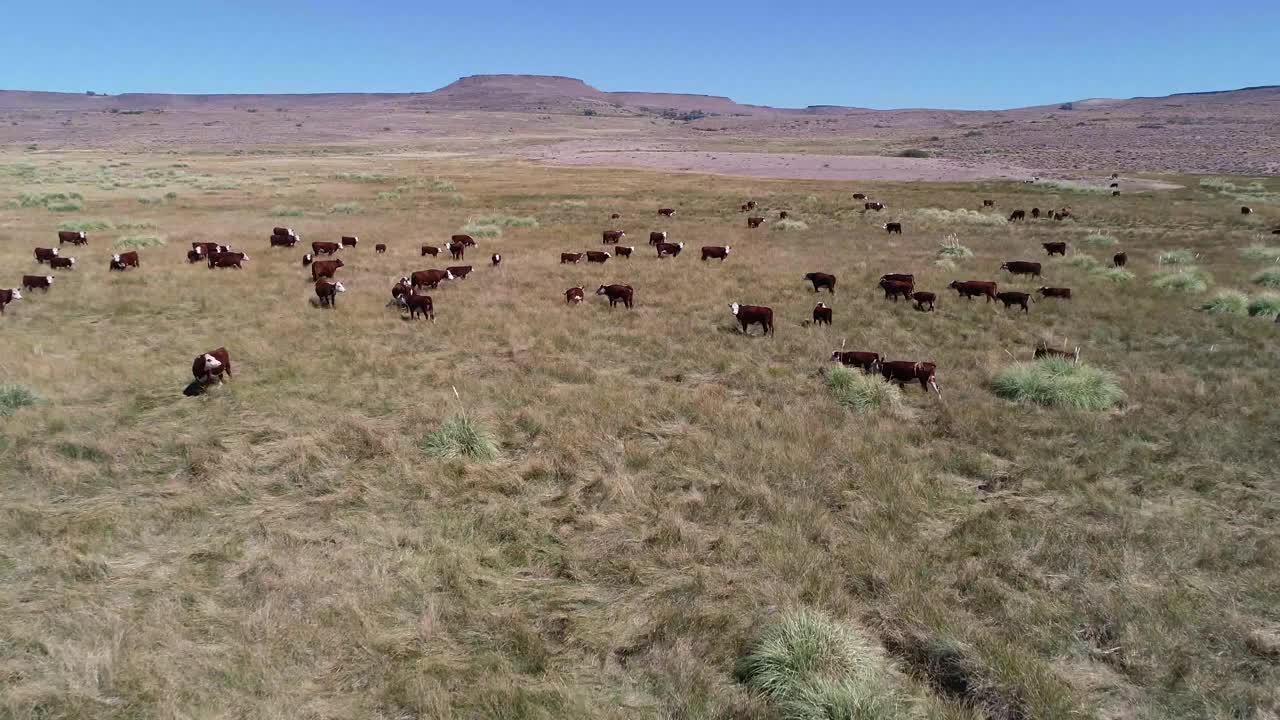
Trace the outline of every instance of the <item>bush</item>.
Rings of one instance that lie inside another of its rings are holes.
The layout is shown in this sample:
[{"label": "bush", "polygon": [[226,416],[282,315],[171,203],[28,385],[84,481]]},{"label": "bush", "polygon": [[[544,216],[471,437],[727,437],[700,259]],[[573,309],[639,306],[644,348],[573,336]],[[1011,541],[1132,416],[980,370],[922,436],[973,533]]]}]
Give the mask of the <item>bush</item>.
[{"label": "bush", "polygon": [[869,375],[837,366],[827,374],[827,386],[838,401],[857,412],[864,412],[877,409],[897,407],[901,402],[901,393],[897,387],[885,381],[878,375]]},{"label": "bush", "polygon": [[111,221],[101,220],[79,220],[77,221],[64,221],[58,224],[58,230],[89,232],[110,230],[113,227]]},{"label": "bush", "polygon": [[1158,265],[1191,265],[1195,263],[1197,257],[1189,250],[1182,249],[1162,252],[1157,255],[1156,260]]},{"label": "bush", "polygon": [[949,235],[940,244],[940,248],[938,254],[940,258],[967,258],[973,256],[973,251],[961,244],[956,235]]},{"label": "bush", "polygon": [[1118,240],[1114,237],[1110,235],[1099,233],[1089,234],[1084,240],[1084,243],[1091,246],[1100,248],[1105,247],[1112,247],[1118,244]]},{"label": "bush", "polygon": [[144,197],[142,198],[138,198],[138,203],[145,205],[157,205],[163,203],[163,198],[156,197],[154,198]]},{"label": "bush", "polygon": [[401,195],[399,192],[391,191],[378,192],[375,199],[381,202],[387,202],[400,199]]},{"label": "bush", "polygon": [[280,205],[271,207],[270,214],[273,217],[300,217],[304,215],[304,211],[299,208]]},{"label": "bush", "polygon": [[491,432],[478,421],[466,415],[453,415],[445,420],[437,430],[427,435],[422,444],[423,449],[430,455],[445,458],[463,458],[480,461],[492,461],[498,458],[499,453],[496,441]]},{"label": "bush", "polygon": [[1199,306],[1199,310],[1215,314],[1228,314],[1243,315],[1247,313],[1249,305],[1248,297],[1243,293],[1237,291],[1227,290],[1220,292]]},{"label": "bush", "polygon": [[431,180],[429,184],[429,189],[434,192],[454,192],[456,189],[454,183],[444,178],[436,177]]},{"label": "bush", "polygon": [[935,259],[934,266],[946,270],[954,270],[957,266],[955,262],[946,258]]},{"label": "bush", "polygon": [[915,210],[913,214],[924,221],[939,224],[952,224],[959,223],[995,226],[1002,226],[1007,224],[1006,218],[997,213],[985,213],[969,209],[948,210],[939,208],[923,208]]},{"label": "bush", "polygon": [[1256,297],[1249,302],[1247,310],[1250,316],[1273,316],[1280,315],[1280,296],[1271,294],[1266,294]]},{"label": "bush", "polygon": [[55,212],[61,212],[77,210],[82,207],[83,196],[77,192],[65,193],[32,193],[22,192],[9,204],[15,208],[33,208],[42,207]]},{"label": "bush", "polygon": [[532,217],[510,216],[498,214],[494,214],[478,218],[475,222],[484,225],[494,225],[502,227],[533,228],[538,227],[538,222],[536,218]]},{"label": "bush", "polygon": [[929,158],[934,154],[927,150],[921,149],[916,149],[911,149],[903,150],[897,153],[897,157],[912,158]]},{"label": "bush", "polygon": [[148,248],[152,247],[163,246],[167,242],[162,238],[155,235],[135,235],[118,238],[113,245],[114,248],[123,250]]},{"label": "bush", "polygon": [[35,405],[40,400],[33,392],[23,386],[12,384],[0,385],[0,416],[11,416],[19,409]]},{"label": "bush", "polygon": [[480,223],[475,221],[469,221],[460,230],[461,233],[474,237],[491,238],[500,236],[502,231],[501,227],[497,225]]},{"label": "bush", "polygon": [[1092,271],[1099,269],[1100,265],[1099,261],[1095,258],[1086,254],[1074,254],[1066,261],[1069,266],[1085,270]]},{"label": "bush", "polygon": [[1273,288],[1280,288],[1280,270],[1276,270],[1268,269],[1260,272],[1251,277],[1251,281],[1255,284],[1266,287]]},{"label": "bush", "polygon": [[766,630],[761,638],[739,664],[737,676],[752,689],[771,700],[783,720],[891,720],[913,717],[908,699],[901,689],[895,670],[856,629],[811,611],[801,610],[788,613]]},{"label": "bush", "polygon": [[74,199],[67,199],[69,200],[51,201],[45,207],[51,212],[76,212],[83,209],[83,204],[80,200]]},{"label": "bush", "polygon": [[460,193],[452,193],[447,196],[447,200],[451,205],[458,206],[464,204],[465,200],[464,196]]},{"label": "bush", "polygon": [[1159,274],[1153,281],[1153,287],[1162,290],[1186,293],[1200,293],[1206,291],[1210,282],[1210,278],[1206,272],[1191,266],[1186,266],[1180,269]]},{"label": "bush", "polygon": [[1018,363],[999,372],[991,382],[996,395],[1015,401],[1029,401],[1044,405],[1084,410],[1106,410],[1122,402],[1125,395],[1118,385],[1115,376],[1106,371],[1058,358],[1046,358],[1038,361]]},{"label": "bush", "polygon": [[335,204],[329,209],[329,213],[334,214],[338,214],[353,215],[363,213],[363,206],[357,202],[345,202]]},{"label": "bush", "polygon": [[1280,247],[1272,247],[1260,244],[1255,244],[1240,250],[1241,257],[1246,260],[1272,262],[1280,262]]},{"label": "bush", "polygon": [[778,220],[772,224],[772,229],[780,231],[804,231],[810,228],[804,221],[788,218]]},{"label": "bush", "polygon": [[1117,283],[1129,282],[1135,278],[1135,274],[1123,268],[1100,268],[1095,271],[1095,275],[1102,279]]}]

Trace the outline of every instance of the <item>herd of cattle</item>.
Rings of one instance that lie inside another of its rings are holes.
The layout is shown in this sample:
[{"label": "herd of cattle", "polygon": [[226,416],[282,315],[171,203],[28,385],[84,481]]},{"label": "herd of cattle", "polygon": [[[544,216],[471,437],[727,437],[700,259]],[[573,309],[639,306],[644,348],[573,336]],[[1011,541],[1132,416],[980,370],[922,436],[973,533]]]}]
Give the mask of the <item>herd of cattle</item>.
[{"label": "herd of cattle", "polygon": [[[470,264],[411,272],[392,286],[390,303],[408,312],[409,319],[435,319],[433,299],[418,290],[438,288],[441,283],[467,277],[473,270]],[[840,350],[832,353],[831,360],[882,376],[901,387],[916,382],[940,395],[934,362],[909,360],[885,361],[877,352]],[[334,278],[344,260],[332,257],[344,248],[358,247],[358,236],[342,236],[339,242],[311,242],[311,253],[304,254],[301,265],[309,268],[318,306],[333,309],[345,286]],[[1000,289],[994,280],[956,280],[946,285],[968,301],[978,297],[1029,312],[1029,303],[1035,299],[1032,293]],[[221,347],[196,357],[193,363],[193,381],[184,392],[195,396],[231,376],[231,360],[227,348]],[[913,302],[917,312],[933,312],[938,295],[917,288],[913,273],[887,273],[877,282],[888,300]],[[242,268],[249,255],[215,242],[194,242],[186,257],[190,263],[206,263],[209,268]],[[614,257],[631,258],[635,247],[620,245],[627,233],[623,230],[604,230],[601,241],[614,251],[562,252],[561,264],[604,263]],[[85,231],[58,231],[59,247],[34,249],[36,264],[46,264],[52,269],[74,269],[77,260],[60,255],[61,245],[85,246],[89,242]],[[745,335],[752,325],[759,325],[763,335],[774,335],[774,312],[771,307],[733,302],[728,307]],[[458,234],[441,246],[421,245],[421,256],[437,256],[446,251],[453,260],[464,261],[467,250],[478,245],[470,235]],[[52,275],[23,275],[22,288],[0,289],[0,315],[7,304],[23,298],[22,290],[49,290],[55,279]],[[634,307],[634,287],[624,284],[601,285],[593,294],[605,296],[611,308],[621,303],[627,309]],[[669,242],[666,231],[652,231],[648,238],[659,259],[679,257],[684,248],[684,242]],[[998,267],[1012,276],[1041,277],[1042,264],[1030,261],[1010,259]],[[837,276],[824,272],[809,272],[804,277],[816,294],[824,290],[835,296]],[[137,250],[112,254],[108,262],[109,272],[141,267]],[[268,246],[294,248],[300,237],[290,227],[274,227]],[[819,301],[806,325],[831,325],[834,309]],[[732,246],[701,246],[701,261],[728,259]],[[1041,286],[1034,293],[1043,298],[1071,300],[1072,288]],[[1052,356],[1078,359],[1078,350],[1071,352],[1038,344],[1034,357]],[[1045,212],[1033,207],[1029,217],[1062,220],[1072,216],[1070,207]],[[564,291],[565,303],[578,304],[586,301],[585,287],[575,286]],[[1049,257],[1066,255],[1067,242],[1041,243]],[[862,212],[879,212],[886,208],[880,201],[866,201]],[[890,234],[903,234],[901,222],[887,222],[881,227]],[[1125,267],[1128,255],[1121,250],[1112,257],[1114,267]],[[1009,223],[1024,222],[1029,213],[1020,209],[1010,214]],[[747,218],[749,229],[760,228],[767,219],[754,215]],[[670,218],[677,213],[674,208],[660,208],[657,215]],[[756,210],[757,204],[751,200],[739,207],[744,212]],[[489,261],[495,268],[503,262],[500,254],[492,254]],[[386,244],[375,244],[375,253],[386,253]],[[983,209],[994,208],[994,200],[983,200]],[[865,194],[855,192],[854,200],[866,200]],[[779,219],[787,219],[788,211],[779,211]],[[1253,213],[1249,207],[1241,207],[1242,214]],[[616,212],[610,220],[621,218]]]}]

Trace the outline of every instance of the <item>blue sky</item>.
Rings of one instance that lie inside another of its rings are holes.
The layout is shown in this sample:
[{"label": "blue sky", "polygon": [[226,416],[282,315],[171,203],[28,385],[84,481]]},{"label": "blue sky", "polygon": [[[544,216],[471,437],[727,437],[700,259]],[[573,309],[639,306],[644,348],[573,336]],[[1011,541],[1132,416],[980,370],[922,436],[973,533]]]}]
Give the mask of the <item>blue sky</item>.
[{"label": "blue sky", "polygon": [[1129,97],[1280,83],[1280,2],[1079,1],[1040,8],[1037,2],[922,0],[884,3],[832,2],[767,3],[755,0],[618,3],[592,2],[472,2],[223,0],[189,3],[147,0],[62,0],[9,4],[0,27],[0,88],[108,92],[400,92],[433,90],[463,75],[490,73],[556,74],[578,77],[603,90],[694,92],[729,96],[741,102],[787,106],[834,104],[873,107],[1003,108],[1095,97]]}]

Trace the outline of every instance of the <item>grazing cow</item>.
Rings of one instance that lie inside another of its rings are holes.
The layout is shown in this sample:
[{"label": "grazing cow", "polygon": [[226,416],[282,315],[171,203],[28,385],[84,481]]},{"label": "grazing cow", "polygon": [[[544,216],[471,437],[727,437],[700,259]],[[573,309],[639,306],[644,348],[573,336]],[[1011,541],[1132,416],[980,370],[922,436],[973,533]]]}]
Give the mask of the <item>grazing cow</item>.
[{"label": "grazing cow", "polygon": [[496,267],[500,265],[502,261],[501,255],[496,253],[491,256],[491,262],[492,266]]},{"label": "grazing cow", "polygon": [[452,259],[457,260],[465,259],[465,251],[467,246],[461,242],[451,242],[448,246]]},{"label": "grazing cow", "polygon": [[441,249],[442,248],[434,246],[426,245],[421,245],[421,256],[425,256],[429,255],[434,257],[438,255]]},{"label": "grazing cow", "polygon": [[928,391],[931,387],[941,400],[941,394],[936,381],[936,364],[928,362],[904,361],[889,361],[881,363],[880,370],[886,381],[897,384],[900,388],[904,388],[906,383],[918,381],[924,391]]},{"label": "grazing cow", "polygon": [[1028,303],[1031,299],[1031,295],[1027,293],[1010,291],[996,293],[996,298],[1003,303],[1006,309],[1014,305],[1020,306],[1024,311],[1024,313],[1029,313],[1029,308]]},{"label": "grazing cow", "polygon": [[664,231],[651,231],[649,238],[649,245],[655,245],[661,242],[665,242],[667,238],[667,233]]},{"label": "grazing cow", "polygon": [[427,295],[419,295],[415,293],[411,293],[404,299],[405,306],[409,311],[409,318],[414,320],[419,313],[425,318],[434,322],[434,311],[432,298]]},{"label": "grazing cow", "polygon": [[1065,256],[1067,247],[1067,242],[1045,242],[1041,244],[1051,258],[1054,255],[1060,255]]},{"label": "grazing cow", "polygon": [[586,258],[588,263],[604,263],[612,257],[610,253],[598,251],[586,251]]},{"label": "grazing cow", "polygon": [[137,251],[130,251],[118,254],[112,256],[109,266],[109,270],[118,270],[122,271],[129,267],[137,268],[140,267],[139,256]]},{"label": "grazing cow", "polygon": [[827,306],[820,301],[813,310],[812,318],[815,325],[822,324],[831,325],[833,312],[831,307]]},{"label": "grazing cow", "polygon": [[623,257],[630,258],[634,250],[634,246],[617,246],[614,251],[618,257]]},{"label": "grazing cow", "polygon": [[242,263],[249,260],[247,254],[239,252],[222,252],[212,254],[208,256],[208,267],[211,269],[232,267],[236,269],[242,269]]},{"label": "grazing cow", "polygon": [[337,270],[345,265],[342,259],[335,260],[317,260],[312,263],[311,268],[313,282],[322,278],[333,278]]},{"label": "grazing cow", "polygon": [[446,271],[451,275],[453,279],[463,279],[471,273],[473,266],[468,265],[466,266],[451,266],[446,268]]},{"label": "grazing cow", "polygon": [[450,243],[460,243],[468,247],[477,247],[477,242],[470,235],[464,234],[456,234],[451,236]]},{"label": "grazing cow", "polygon": [[927,305],[927,311],[933,311],[936,299],[936,295],[932,292],[920,291],[912,293],[911,297],[915,302],[916,309],[922,312],[926,311],[925,305]]},{"label": "grazing cow", "polygon": [[304,254],[301,263],[304,267],[312,264],[313,260],[313,254]]},{"label": "grazing cow", "polygon": [[865,200],[867,196],[861,192],[853,193],[852,198],[855,200]]},{"label": "grazing cow", "polygon": [[41,289],[47,292],[54,280],[54,276],[42,276],[24,275],[22,282],[23,289],[29,290],[36,289]]},{"label": "grazing cow", "polygon": [[195,383],[201,386],[196,392],[188,392],[187,395],[197,395],[203,392],[204,387],[213,384],[214,382],[221,383],[224,377],[228,379],[232,378],[232,366],[228,352],[225,347],[220,347],[195,357],[192,364],[192,371]]},{"label": "grazing cow", "polygon": [[204,253],[195,249],[187,251],[187,258],[190,263],[202,262],[205,258]]},{"label": "grazing cow", "polygon": [[900,222],[891,222],[883,225],[883,229],[887,231],[888,234],[902,234],[902,226]]},{"label": "grazing cow", "polygon": [[845,366],[858,366],[867,374],[875,372],[879,369],[881,358],[878,353],[866,351],[837,351],[832,352],[831,361],[838,361]]},{"label": "grazing cow", "polygon": [[601,285],[595,293],[597,295],[605,295],[608,299],[611,308],[621,301],[627,309],[633,308],[633,296],[634,292],[632,287],[624,284],[612,284],[607,286]]},{"label": "grazing cow", "polygon": [[403,277],[391,288],[392,303],[401,307],[405,306],[406,300],[410,294],[412,289],[411,280],[407,277]]},{"label": "grazing cow", "polygon": [[788,211],[784,210],[783,210],[779,212],[779,219],[786,219],[790,216],[789,215]]},{"label": "grazing cow", "polygon": [[767,222],[766,218],[762,217],[747,217],[747,225],[749,229],[759,228],[762,225]]},{"label": "grazing cow", "polygon": [[324,255],[332,255],[337,253],[342,247],[339,243],[315,241],[311,244],[315,256]]},{"label": "grazing cow", "polygon": [[895,303],[899,295],[905,300],[910,298],[913,288],[912,283],[907,282],[881,279],[879,286],[885,291],[885,299],[892,299]]},{"label": "grazing cow", "polygon": [[380,244],[375,244],[375,253],[380,254],[384,254],[388,247],[384,244],[378,243]]},{"label": "grazing cow", "polygon": [[1079,347],[1074,348],[1074,352],[1050,347],[1045,343],[1041,342],[1036,347],[1034,351],[1034,359],[1038,360],[1044,358],[1057,358],[1069,360],[1078,364],[1079,354]]},{"label": "grazing cow", "polygon": [[879,279],[882,281],[891,281],[902,282],[913,285],[914,283],[914,274],[889,273],[884,275]]},{"label": "grazing cow", "polygon": [[1113,189],[1112,194],[1113,197],[1117,197],[1121,195],[1121,191],[1119,190],[1114,190]]},{"label": "grazing cow", "polygon": [[40,248],[38,247],[34,249],[34,256],[37,264],[47,263],[53,258],[58,256],[59,252],[58,248]]},{"label": "grazing cow", "polygon": [[60,230],[58,233],[59,244],[70,243],[77,245],[82,245],[87,244],[87,237],[84,231],[76,231]]},{"label": "grazing cow", "polygon": [[757,206],[756,201],[750,200],[743,206],[748,210],[754,210]]},{"label": "grazing cow", "polygon": [[676,210],[672,208],[661,208],[656,212],[661,216],[668,217],[672,217],[676,212]]},{"label": "grazing cow", "polygon": [[50,259],[50,267],[53,269],[74,269],[75,258],[55,257]]},{"label": "grazing cow", "polygon": [[1034,277],[1039,277],[1041,273],[1041,264],[1036,262],[1014,261],[1010,261],[1001,264],[999,269],[1010,273],[1014,275],[1030,275]]},{"label": "grazing cow", "polygon": [[1045,287],[1041,286],[1036,292],[1046,298],[1072,299],[1072,292],[1070,288],[1050,287]]},{"label": "grazing cow", "polygon": [[428,270],[418,271],[411,273],[410,278],[412,288],[416,289],[420,287],[431,289],[437,288],[440,282],[453,279],[452,273],[447,270],[430,269]]},{"label": "grazing cow", "polygon": [[15,288],[10,289],[0,289],[0,315],[4,314],[5,308],[6,305],[14,301],[22,299],[22,295],[19,289]]},{"label": "grazing cow", "polygon": [[296,233],[290,228],[284,227],[274,227],[272,233],[273,235],[280,236],[291,236],[296,237]]},{"label": "grazing cow", "polygon": [[995,206],[994,200],[990,199],[983,199],[983,207],[990,208]]},{"label": "grazing cow", "polygon": [[705,261],[712,258],[720,259],[722,261],[726,259],[731,250],[731,246],[703,246],[701,249],[701,260]]},{"label": "grazing cow", "polygon": [[293,247],[296,243],[298,239],[295,235],[272,235],[269,240],[270,246],[273,247]]},{"label": "grazing cow", "polygon": [[1242,206],[1240,210],[1241,214],[1244,215],[1253,214],[1253,209],[1247,206]]},{"label": "grazing cow", "polygon": [[740,212],[746,212],[750,210],[750,209],[745,203],[740,206]]},{"label": "grazing cow", "polygon": [[884,203],[878,202],[865,202],[864,205],[864,211],[882,211],[885,207]]},{"label": "grazing cow", "polygon": [[579,304],[583,302],[585,295],[583,286],[566,289],[565,294],[566,304]]},{"label": "grazing cow", "polygon": [[1041,210],[1037,207],[1031,210],[1031,217],[1034,219],[1039,219],[1041,215]]},{"label": "grazing cow", "polygon": [[345,247],[356,247],[358,244],[358,236],[341,236],[340,241],[341,245]]},{"label": "grazing cow", "polygon": [[584,255],[583,253],[561,253],[560,258],[560,264],[567,264],[571,263],[574,264],[578,263],[583,259]]},{"label": "grazing cow", "polygon": [[612,213],[610,219],[620,219],[621,215],[618,213]]},{"label": "grazing cow", "polygon": [[625,237],[625,231],[619,230],[605,230],[603,234],[602,244],[615,244]]},{"label": "grazing cow", "polygon": [[827,288],[833,295],[836,283],[836,277],[831,274],[819,272],[811,272],[805,274],[804,279],[812,283],[815,294],[822,288]]},{"label": "grazing cow", "polygon": [[192,248],[199,251],[206,256],[216,252],[225,252],[231,249],[227,246],[212,242],[192,242]]},{"label": "grazing cow", "polygon": [[1019,209],[1012,212],[1009,218],[1008,222],[1015,222],[1024,221],[1026,217],[1026,210]]},{"label": "grazing cow", "polygon": [[969,299],[978,296],[985,296],[988,302],[994,301],[997,287],[997,283],[985,281],[971,281],[954,281],[949,284],[948,288],[955,289],[959,295]]},{"label": "grazing cow", "polygon": [[1072,216],[1068,212],[1057,211],[1053,213],[1053,219],[1056,221],[1062,221]]},{"label": "grazing cow", "polygon": [[684,246],[683,242],[675,243],[667,243],[663,242],[656,245],[657,255],[659,259],[669,256],[674,257],[680,254]]},{"label": "grazing cow", "polygon": [[763,334],[774,335],[773,314],[773,309],[765,306],[743,305],[736,303],[729,304],[732,313],[740,324],[743,334],[748,334],[748,327],[753,324],[760,324]]},{"label": "grazing cow", "polygon": [[326,280],[318,280],[315,285],[315,292],[318,298],[321,307],[336,307],[336,294],[346,292],[345,286],[340,282],[330,282]]},{"label": "grazing cow", "polygon": [[1113,257],[1113,266],[1119,268],[1124,267],[1127,263],[1127,253],[1122,251],[1123,252],[1117,252]]}]

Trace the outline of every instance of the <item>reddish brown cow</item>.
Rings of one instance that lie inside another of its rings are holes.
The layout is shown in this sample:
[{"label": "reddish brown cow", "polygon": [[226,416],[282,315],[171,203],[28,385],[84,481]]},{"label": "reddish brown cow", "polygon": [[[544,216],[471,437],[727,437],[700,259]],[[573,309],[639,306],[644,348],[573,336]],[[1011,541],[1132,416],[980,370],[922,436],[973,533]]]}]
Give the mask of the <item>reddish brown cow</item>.
[{"label": "reddish brown cow", "polygon": [[24,275],[22,281],[22,288],[28,290],[37,289],[41,289],[47,292],[54,280],[54,276],[42,276]]},{"label": "reddish brown cow", "polygon": [[635,248],[631,246],[617,246],[614,251],[617,256],[622,257],[630,258]]},{"label": "reddish brown cow", "polygon": [[805,273],[804,279],[812,283],[815,293],[819,292],[820,289],[825,287],[833,295],[836,283],[836,276],[827,273],[817,272]]},{"label": "reddish brown cow", "polygon": [[440,282],[453,279],[452,273],[447,270],[429,269],[411,273],[410,277],[411,281],[411,286],[415,289],[419,287],[423,287],[433,289],[437,288]]},{"label": "reddish brown cow", "polygon": [[619,230],[607,230],[603,232],[602,240],[602,244],[615,244],[625,237],[625,231]]},{"label": "reddish brown cow", "polygon": [[187,258],[190,263],[202,262],[205,258],[204,253],[195,249],[187,251]]},{"label": "reddish brown cow", "polygon": [[955,289],[959,295],[969,299],[978,296],[985,296],[988,302],[995,300],[997,283],[985,281],[954,281],[949,284],[948,288]]},{"label": "reddish brown cow", "polygon": [[455,279],[463,279],[469,275],[472,270],[472,266],[468,265],[466,266],[451,266],[446,268],[446,271]]},{"label": "reddish brown cow", "polygon": [[405,299],[405,306],[409,311],[409,319],[415,319],[418,314],[434,322],[434,311],[432,298],[427,295],[419,295],[415,293],[411,293]]},{"label": "reddish brown cow", "polygon": [[900,388],[904,388],[906,383],[918,381],[925,392],[931,387],[941,400],[941,394],[936,381],[936,364],[929,362],[905,361],[890,361],[881,363],[880,370],[886,381],[897,384]]},{"label": "reddish brown cow", "polygon": [[1042,246],[1050,257],[1057,255],[1065,256],[1067,247],[1067,242],[1043,242]]},{"label": "reddish brown cow", "polygon": [[140,267],[139,254],[135,251],[130,251],[113,255],[109,264],[109,269],[122,271],[129,267],[137,268]]},{"label": "reddish brown cow", "polygon": [[747,220],[747,225],[749,229],[759,228],[762,225],[767,222],[766,218],[762,217],[748,217]]},{"label": "reddish brown cow", "polygon": [[496,253],[491,256],[491,262],[492,266],[496,267],[500,265],[502,261],[502,256]]},{"label": "reddish brown cow", "polygon": [[320,307],[336,308],[336,294],[346,292],[345,287],[342,282],[332,282],[322,279],[315,282],[315,292],[319,300]]},{"label": "reddish brown cow", "polygon": [[864,205],[864,211],[875,211],[879,212],[885,209],[885,205],[880,202],[865,202]]},{"label": "reddish brown cow", "polygon": [[672,208],[659,208],[658,211],[658,215],[668,217],[672,217],[676,212],[676,210]]},{"label": "reddish brown cow", "polygon": [[731,246],[703,246],[701,249],[701,260],[718,259],[722,261],[726,259],[731,250]]},{"label": "reddish brown cow", "polygon": [[59,230],[58,233],[59,244],[70,243],[77,245],[82,245],[87,244],[87,237],[84,231]]},{"label": "reddish brown cow", "polygon": [[927,311],[933,311],[936,300],[936,295],[932,292],[920,291],[912,293],[911,297],[915,302],[916,309],[922,312],[926,311],[925,305],[927,305]]},{"label": "reddish brown cow", "polygon": [[864,351],[838,351],[832,351],[831,360],[840,362],[846,366],[859,366],[863,372],[869,374],[878,370],[881,360],[879,353]]},{"label": "reddish brown cow", "polygon": [[437,256],[442,248],[439,247],[428,245],[421,245],[421,256]]},{"label": "reddish brown cow", "polygon": [[1041,287],[1036,290],[1042,297],[1049,298],[1071,299],[1072,293],[1070,288],[1052,287]]},{"label": "reddish brown cow", "polygon": [[356,247],[359,241],[358,236],[341,236],[340,241],[341,245],[345,247]]},{"label": "reddish brown cow", "polygon": [[1016,305],[1020,306],[1024,311],[1024,313],[1029,313],[1029,308],[1028,304],[1031,298],[1030,294],[1021,292],[1008,291],[996,293],[996,298],[1003,303],[1006,308]]},{"label": "reddish brown cow", "polygon": [[42,248],[38,247],[34,249],[34,256],[37,264],[47,263],[53,258],[58,256],[59,252],[58,248]]},{"label": "reddish brown cow", "polygon": [[667,238],[667,233],[664,231],[651,231],[649,238],[649,245],[655,245],[661,242],[665,242]]},{"label": "reddish brown cow", "polygon": [[983,207],[988,208],[995,206],[994,200],[990,199],[983,199]]},{"label": "reddish brown cow", "polygon": [[815,325],[822,324],[832,325],[833,312],[831,307],[827,306],[820,301],[813,310],[812,318]]},{"label": "reddish brown cow", "polygon": [[214,253],[208,256],[208,266],[210,269],[219,268],[230,268],[242,269],[242,263],[249,260],[247,254],[239,252],[229,252]]},{"label": "reddish brown cow", "polygon": [[1041,263],[1021,261],[1010,261],[1001,264],[999,270],[1006,271],[1014,275],[1030,275],[1034,277],[1040,277],[1041,271]]},{"label": "reddish brown cow", "polygon": [[1017,222],[1024,221],[1026,217],[1026,210],[1019,209],[1012,212],[1008,220],[1010,222]]},{"label": "reddish brown cow", "polygon": [[225,252],[231,249],[227,246],[212,242],[192,242],[192,248],[199,251],[206,256],[216,252]]},{"label": "reddish brown cow", "polygon": [[914,285],[914,274],[893,273],[889,273],[882,276],[880,279],[882,281],[886,280],[899,282],[903,282]]},{"label": "reddish brown cow", "polygon": [[192,371],[195,382],[205,387],[216,382],[221,383],[224,377],[230,380],[233,376],[231,363],[228,352],[225,347],[220,347],[195,357],[192,364]]},{"label": "reddish brown cow", "polygon": [[323,278],[333,278],[337,270],[345,265],[342,259],[335,260],[317,260],[312,263],[311,268],[313,281]]},{"label": "reddish brown cow", "polygon": [[885,293],[885,299],[892,299],[895,303],[900,295],[904,300],[909,299],[913,291],[913,285],[908,282],[889,280],[882,279],[879,284]]},{"label": "reddish brown cow", "polygon": [[411,294],[412,286],[410,279],[407,277],[403,277],[391,288],[392,303],[401,307],[405,306],[407,297]]},{"label": "reddish brown cow", "polygon": [[50,260],[49,264],[52,269],[74,269],[75,258],[55,257]]},{"label": "reddish brown cow", "polygon": [[459,242],[451,242],[448,246],[452,259],[457,260],[465,259],[465,251],[467,246],[463,243]]},{"label": "reddish brown cow", "polygon": [[634,291],[631,286],[623,284],[612,284],[610,285],[601,285],[596,292],[597,295],[605,295],[609,301],[610,307],[614,306],[621,301],[627,309],[633,308],[633,299]]},{"label": "reddish brown cow", "polygon": [[467,247],[476,247],[477,243],[472,236],[465,234],[456,234],[451,236],[450,243],[459,243]]},{"label": "reddish brown cow", "polygon": [[682,251],[684,246],[684,242],[674,243],[667,243],[663,242],[656,245],[657,255],[659,259],[669,256],[674,257],[678,256]]},{"label": "reddish brown cow", "polygon": [[379,254],[383,254],[386,252],[387,248],[386,244],[375,244],[375,253]]},{"label": "reddish brown cow", "polygon": [[560,264],[575,264],[581,262],[584,256],[583,253],[561,253],[560,258]]},{"label": "reddish brown cow", "polygon": [[774,335],[773,310],[766,306],[742,305],[736,302],[729,304],[732,313],[740,324],[743,334],[748,334],[748,327],[753,324],[759,324],[764,334]]},{"label": "reddish brown cow", "polygon": [[604,263],[612,257],[610,253],[598,251],[586,251],[586,258],[588,263]]},{"label": "reddish brown cow", "polygon": [[1031,217],[1034,219],[1039,219],[1041,216],[1041,211],[1038,207],[1031,209]]},{"label": "reddish brown cow", "polygon": [[269,240],[270,247],[293,247],[296,243],[298,239],[295,235],[272,235]]},{"label": "reddish brown cow", "polygon": [[332,255],[337,253],[342,247],[339,243],[314,241],[311,244],[313,252],[316,256],[325,255]]},{"label": "reddish brown cow", "polygon": [[1242,206],[1240,210],[1242,215],[1252,214],[1253,212],[1252,208],[1246,206]]},{"label": "reddish brown cow", "polygon": [[313,261],[313,254],[305,254],[302,258],[301,264],[305,267],[311,265]]},{"label": "reddish brown cow", "polygon": [[10,289],[0,289],[0,315],[4,315],[5,307],[6,305],[14,301],[22,299],[22,295],[19,289],[15,288]]},{"label": "reddish brown cow", "polygon": [[566,304],[578,304],[583,302],[585,295],[583,286],[566,289],[565,294]]},{"label": "reddish brown cow", "polygon": [[291,236],[296,237],[296,233],[290,228],[284,227],[274,227],[272,231],[272,235],[283,236]]}]

